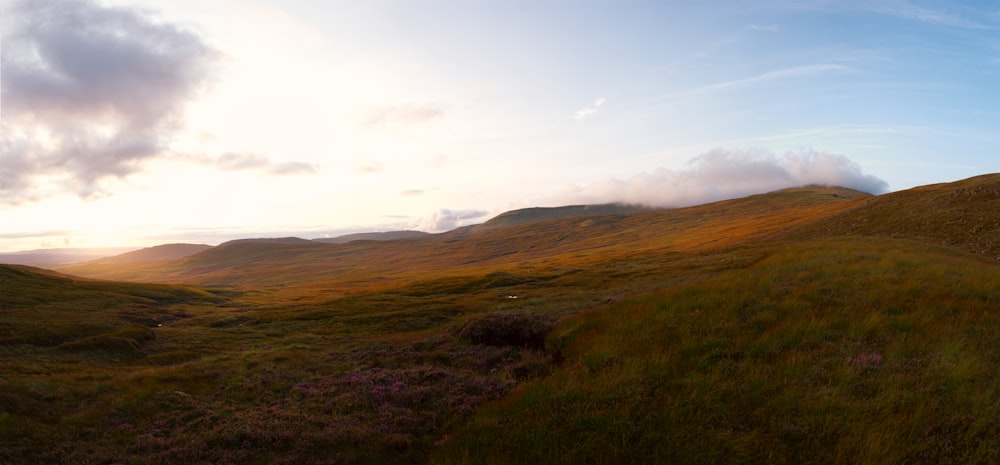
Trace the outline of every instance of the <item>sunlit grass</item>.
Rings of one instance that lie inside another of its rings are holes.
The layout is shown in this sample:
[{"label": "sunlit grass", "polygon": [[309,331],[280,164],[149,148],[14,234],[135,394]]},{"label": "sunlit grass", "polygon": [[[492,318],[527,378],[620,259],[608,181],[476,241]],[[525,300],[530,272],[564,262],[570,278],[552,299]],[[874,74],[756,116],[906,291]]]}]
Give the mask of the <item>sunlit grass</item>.
[{"label": "sunlit grass", "polygon": [[[0,267],[0,463],[239,463],[792,463],[994,463],[998,457],[999,273],[987,239],[949,232],[986,215],[985,231],[996,222],[989,189],[972,184],[964,203],[954,205],[952,227],[922,222],[892,198],[878,200],[839,189],[806,188],[680,210],[548,221],[483,231],[477,234],[380,243],[243,245],[171,262],[90,269],[144,281],[187,282],[210,288],[86,281],[23,267]],[[866,218],[868,230],[840,228],[826,219]],[[936,198],[915,203],[923,208],[952,198],[947,186],[926,191]],[[869,224],[884,204],[892,204],[891,228]]]},{"label": "sunlit grass", "polygon": [[777,247],[767,258],[750,267],[588,312],[557,327],[549,342],[567,360],[552,376],[522,385],[512,396],[485,409],[440,451],[436,463],[995,463],[1000,456],[1000,404],[998,333],[1000,297],[1000,271],[995,264],[921,243],[864,239],[843,239]]}]

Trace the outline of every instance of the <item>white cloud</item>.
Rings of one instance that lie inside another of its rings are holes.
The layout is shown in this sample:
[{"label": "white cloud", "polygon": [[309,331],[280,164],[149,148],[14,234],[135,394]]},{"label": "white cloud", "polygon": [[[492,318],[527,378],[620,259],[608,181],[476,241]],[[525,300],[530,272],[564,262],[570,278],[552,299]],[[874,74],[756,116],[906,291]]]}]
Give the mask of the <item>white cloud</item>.
[{"label": "white cloud", "polygon": [[607,99],[603,97],[599,97],[593,102],[592,106],[586,107],[576,111],[574,114],[574,119],[580,121],[593,115],[597,113],[604,104]]},{"label": "white cloud", "polygon": [[773,32],[776,33],[780,31],[780,25],[776,24],[766,25],[761,25],[751,24],[750,27],[752,30],[759,31]]},{"label": "white cloud", "polygon": [[314,174],[320,168],[316,165],[299,161],[288,161],[280,162],[274,161],[262,155],[250,153],[227,152],[215,158],[205,155],[174,154],[173,159],[179,161],[211,166],[224,171],[242,171],[255,170],[266,174],[281,175]]},{"label": "white cloud", "polygon": [[308,174],[315,173],[317,169],[316,165],[298,161],[280,162],[274,162],[263,156],[250,153],[240,153],[228,152],[215,160],[215,165],[224,170],[230,170],[234,171],[243,170],[258,170],[270,174],[282,175],[297,174]]},{"label": "white cloud", "polygon": [[415,229],[431,232],[441,232],[450,230],[470,224],[467,220],[477,219],[487,215],[488,211],[478,210],[462,210],[440,209],[429,216],[421,219]]},{"label": "white cloud", "polygon": [[971,29],[995,29],[995,28],[956,13],[952,11],[947,11],[929,8],[917,5],[905,1],[886,4],[872,3],[868,7],[879,13],[922,22],[960,28]]},{"label": "white cloud", "polygon": [[432,120],[444,117],[445,113],[445,109],[443,105],[436,103],[424,103],[422,104],[405,104],[385,106],[372,109],[362,121],[363,126],[368,127],[372,127],[396,125],[410,125],[428,122]]},{"label": "white cloud", "polygon": [[842,65],[828,64],[814,64],[781,69],[746,78],[721,82],[705,86],[689,91],[693,93],[709,90],[714,90],[746,85],[766,81],[810,76],[830,72],[836,72],[845,71],[850,68]]},{"label": "white cloud", "polygon": [[813,184],[840,186],[872,193],[884,192],[888,183],[874,176],[863,174],[859,165],[845,156],[812,151],[790,152],[780,157],[768,152],[741,152],[716,149],[691,160],[687,170],[658,169],[651,173],[642,173],[627,179],[607,179],[584,186],[571,186],[551,197],[546,203],[556,205],[579,204],[596,204],[616,202],[662,207],[682,207],[777,190],[785,188]]},{"label": "white cloud", "polygon": [[355,167],[355,171],[362,173],[376,173],[384,170],[384,167],[382,163],[376,160],[371,160]]},{"label": "white cloud", "polygon": [[4,10],[2,34],[4,49],[0,59],[4,119],[0,139],[0,203],[16,204],[70,191],[84,198],[105,195],[109,183],[142,169],[145,161],[161,155],[182,124],[184,106],[207,83],[218,54],[197,35],[178,26],[164,22],[144,11],[103,5],[92,1],[33,0],[16,2]]}]

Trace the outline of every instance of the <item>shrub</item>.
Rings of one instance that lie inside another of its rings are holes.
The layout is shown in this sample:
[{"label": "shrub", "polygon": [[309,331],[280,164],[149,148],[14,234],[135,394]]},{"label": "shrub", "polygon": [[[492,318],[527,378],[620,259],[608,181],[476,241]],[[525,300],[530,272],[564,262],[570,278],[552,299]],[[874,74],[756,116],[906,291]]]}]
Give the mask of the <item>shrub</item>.
[{"label": "shrub", "polygon": [[458,336],[472,343],[493,346],[511,346],[538,349],[544,348],[546,335],[553,329],[555,318],[547,314],[531,314],[518,312],[508,313],[490,313],[472,318],[462,327]]}]

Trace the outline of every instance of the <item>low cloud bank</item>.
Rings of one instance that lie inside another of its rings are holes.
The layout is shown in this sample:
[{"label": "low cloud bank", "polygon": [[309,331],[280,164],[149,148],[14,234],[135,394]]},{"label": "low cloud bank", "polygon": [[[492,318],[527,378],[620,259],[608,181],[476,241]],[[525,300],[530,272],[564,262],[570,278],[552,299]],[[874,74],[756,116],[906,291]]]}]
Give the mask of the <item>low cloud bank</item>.
[{"label": "low cloud bank", "polygon": [[462,210],[440,209],[429,216],[421,219],[416,228],[418,230],[430,232],[440,232],[447,231],[470,224],[467,220],[472,220],[486,216],[489,212],[481,210]]},{"label": "low cloud bank", "polygon": [[688,169],[678,170],[660,168],[651,173],[642,173],[627,179],[607,179],[583,186],[571,186],[553,196],[546,202],[555,205],[612,203],[617,202],[658,207],[682,207],[773,191],[786,188],[813,184],[844,187],[875,194],[885,192],[889,185],[880,178],[863,173],[859,165],[845,156],[814,151],[792,152],[779,156],[766,152],[745,152],[716,149],[690,160]]}]

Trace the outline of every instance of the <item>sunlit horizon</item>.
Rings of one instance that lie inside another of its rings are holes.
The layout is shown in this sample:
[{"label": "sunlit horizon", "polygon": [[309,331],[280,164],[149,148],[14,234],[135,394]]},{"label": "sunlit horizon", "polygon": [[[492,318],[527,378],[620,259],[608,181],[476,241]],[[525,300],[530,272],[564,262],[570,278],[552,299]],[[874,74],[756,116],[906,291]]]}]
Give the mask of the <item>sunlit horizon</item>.
[{"label": "sunlit horizon", "polygon": [[813,183],[828,184],[881,193],[1000,171],[1000,7],[990,0],[943,4],[927,1],[819,2],[619,2],[301,1],[3,0],[0,136],[0,252],[63,247],[143,247],[176,242],[215,244],[238,238],[296,236],[311,239],[368,231],[416,230],[438,232],[485,221],[501,212],[526,207],[621,202],[673,208]]}]

